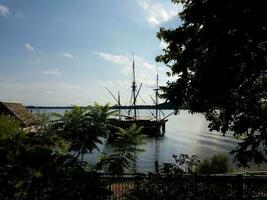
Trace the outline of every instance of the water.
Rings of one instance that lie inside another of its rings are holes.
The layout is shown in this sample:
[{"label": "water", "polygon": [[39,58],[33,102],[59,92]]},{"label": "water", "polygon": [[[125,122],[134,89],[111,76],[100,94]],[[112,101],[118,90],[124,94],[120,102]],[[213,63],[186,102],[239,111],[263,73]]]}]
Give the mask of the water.
[{"label": "water", "polygon": [[[222,134],[215,132],[210,132],[208,128],[208,123],[202,114],[196,114],[192,115],[185,110],[183,110],[177,115],[171,115],[166,125],[166,132],[164,137],[160,138],[145,137],[144,140],[145,144],[141,146],[146,151],[138,154],[136,166],[138,172],[150,172],[154,171],[154,162],[156,159],[159,163],[168,162],[174,162],[172,155],[178,155],[181,153],[191,155],[197,155],[201,160],[212,157],[217,154],[224,154],[228,156],[230,161],[230,165],[235,169],[235,165],[233,162],[234,156],[228,153],[235,148],[238,142],[238,140],[231,135],[233,134],[227,134],[226,136],[222,136]],[[105,144],[103,140],[103,145],[99,145],[100,152],[99,151],[95,150],[92,154],[85,155],[84,159],[92,163],[98,163],[98,158],[101,152],[109,153],[113,150]],[[266,170],[267,166],[265,165],[252,165],[251,170]],[[61,109],[42,109],[38,111],[63,113],[65,111]],[[172,111],[164,111],[165,115],[168,115]],[[141,112],[149,113],[147,110]],[[244,171],[244,169],[240,169],[237,171]]]}]

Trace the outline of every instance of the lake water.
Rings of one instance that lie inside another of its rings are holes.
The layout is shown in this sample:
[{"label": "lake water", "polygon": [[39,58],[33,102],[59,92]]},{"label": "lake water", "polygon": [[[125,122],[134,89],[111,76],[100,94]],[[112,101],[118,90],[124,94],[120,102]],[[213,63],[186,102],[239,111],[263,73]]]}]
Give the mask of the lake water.
[{"label": "lake water", "polygon": [[[233,162],[234,156],[228,153],[236,147],[238,140],[231,135],[230,133],[225,136],[216,132],[210,132],[208,128],[208,123],[202,114],[190,114],[187,110],[183,110],[177,115],[172,115],[168,118],[168,122],[166,124],[166,132],[164,137],[158,138],[145,137],[144,142],[146,143],[141,146],[146,151],[138,154],[136,166],[137,168],[137,172],[150,172],[154,171],[154,162],[156,159],[159,163],[168,162],[174,162],[172,155],[186,154],[191,155],[197,155],[201,160],[212,157],[217,154],[224,154],[228,156],[230,161],[230,165],[235,169],[235,165]],[[92,163],[97,163],[100,152],[104,152],[108,153],[112,152],[112,149],[106,145],[104,140],[104,145],[99,145],[100,151],[95,151],[91,154],[85,155],[84,159]],[[252,165],[250,170],[267,170],[267,165]],[[42,112],[55,112],[62,113],[65,111],[61,109],[38,109]],[[173,111],[164,111],[166,116]],[[238,171],[248,171],[248,169],[238,169]],[[149,113],[143,110],[142,113]]]}]

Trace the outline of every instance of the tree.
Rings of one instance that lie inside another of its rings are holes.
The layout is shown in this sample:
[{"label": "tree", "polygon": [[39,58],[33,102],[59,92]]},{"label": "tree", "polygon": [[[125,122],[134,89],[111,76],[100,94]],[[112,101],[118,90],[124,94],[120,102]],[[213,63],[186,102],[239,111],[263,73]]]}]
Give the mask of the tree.
[{"label": "tree", "polygon": [[0,140],[3,139],[14,136],[16,134],[19,132],[21,132],[21,128],[19,124],[19,122],[12,118],[8,116],[2,115],[0,115]]},{"label": "tree", "polygon": [[39,112],[37,112],[33,114],[34,118],[34,122],[33,125],[36,131],[39,134],[50,132],[48,130],[50,127],[50,123],[53,119],[54,118],[58,117],[59,114],[57,113],[52,113],[37,111]]},{"label": "tree", "polygon": [[164,54],[157,57],[156,61],[165,63],[171,70],[168,75],[176,77],[176,81],[168,82],[166,87],[162,87],[163,92],[162,96],[175,105],[176,110],[182,107],[188,108],[191,113],[199,112],[204,113],[207,119],[210,123],[208,128],[224,133],[233,132],[236,137],[241,137],[242,141],[233,152],[238,165],[248,167],[251,160],[257,163],[266,161],[267,124],[267,12],[264,1],[234,0],[219,1],[209,0],[172,0],[173,3],[181,3],[184,9],[179,15],[182,20],[182,25],[175,29],[167,29],[161,28],[157,35],[159,39],[164,41],[169,45],[164,50]]},{"label": "tree", "polygon": [[180,154],[179,156],[173,155],[174,160],[175,158],[175,163],[163,163],[163,165],[160,165],[160,169],[158,173],[149,173],[145,178],[141,177],[144,181],[136,182],[133,187],[128,194],[126,194],[127,199],[133,200],[142,199],[140,200],[161,199],[165,200],[170,199],[196,199],[196,195],[189,197],[188,189],[194,188],[195,181],[190,177],[196,177],[192,175],[194,175],[193,168],[197,166],[199,162],[198,157],[194,155],[190,156],[186,154]]},{"label": "tree", "polygon": [[228,157],[224,155],[219,155],[221,154],[213,156],[211,159],[206,159],[202,161],[202,162],[198,164],[197,169],[197,173],[202,174],[220,174],[224,173],[231,172],[231,170],[228,164]]},{"label": "tree", "polygon": [[62,116],[52,124],[52,130],[54,130],[56,134],[60,136],[66,140],[70,142],[70,147],[69,151],[76,152],[78,158],[81,154],[81,161],[82,161],[85,153],[92,153],[93,149],[98,149],[98,144],[102,144],[101,138],[106,137],[108,129],[107,125],[108,117],[115,112],[111,111],[109,105],[101,106],[95,103],[95,106],[89,106],[84,108],[82,107],[76,106],[71,110],[65,112],[63,116]]},{"label": "tree", "polygon": [[141,127],[137,127],[137,126],[138,125],[134,124],[132,126],[127,129],[122,129],[124,128],[117,127],[118,131],[114,134],[116,135],[114,140],[110,145],[115,148],[114,153],[109,155],[105,153],[103,153],[100,159],[100,161],[97,165],[98,168],[102,168],[103,169],[107,172],[115,175],[122,174],[126,171],[124,170],[130,170],[135,171],[135,163],[137,155],[138,152],[142,152],[145,151],[141,148],[138,147],[142,144],[143,144],[142,140],[143,138],[141,134]]},{"label": "tree", "polygon": [[10,117],[2,116],[0,118],[0,177],[0,199],[10,200],[17,199],[40,199],[44,200],[49,199],[106,199],[110,192],[106,189],[106,185],[102,183],[97,174],[90,170],[90,167],[88,163],[78,161],[78,159],[66,153],[61,147],[61,143],[58,142],[59,139],[49,134],[26,134],[20,129],[18,129],[18,123]]}]

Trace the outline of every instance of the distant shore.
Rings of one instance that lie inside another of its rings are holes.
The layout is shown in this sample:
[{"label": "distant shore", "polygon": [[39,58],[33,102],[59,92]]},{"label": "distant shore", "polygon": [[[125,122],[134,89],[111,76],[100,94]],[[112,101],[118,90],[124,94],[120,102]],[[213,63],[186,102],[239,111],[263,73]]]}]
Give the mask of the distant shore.
[{"label": "distant shore", "polygon": [[[26,108],[31,109],[71,109],[75,106],[26,106]],[[156,106],[154,105],[138,105],[137,104],[136,109],[156,109]],[[157,108],[160,109],[169,110],[173,110],[174,108],[174,107],[169,105],[163,104],[159,104]],[[122,106],[114,105],[110,107],[113,109],[133,109],[133,106]],[[84,107],[83,105],[82,107]]]},{"label": "distant shore", "polygon": [[[156,107],[156,105],[136,105],[136,109],[154,109],[159,108],[157,109],[168,110],[174,110],[174,106],[169,102],[165,102],[160,104]],[[75,106],[26,106],[26,108],[31,109],[71,109]],[[122,106],[114,105],[110,107],[113,109],[132,109],[135,107],[131,106]],[[83,107],[85,106],[80,106]]]}]

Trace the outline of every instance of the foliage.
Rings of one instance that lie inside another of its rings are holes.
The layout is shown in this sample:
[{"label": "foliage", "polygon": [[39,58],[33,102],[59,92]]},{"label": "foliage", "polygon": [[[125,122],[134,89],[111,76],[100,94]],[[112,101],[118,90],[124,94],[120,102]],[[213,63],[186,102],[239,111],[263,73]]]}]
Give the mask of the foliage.
[{"label": "foliage", "polygon": [[95,106],[89,106],[84,108],[76,106],[71,110],[65,112],[63,116],[59,117],[59,119],[53,122],[51,129],[55,131],[55,133],[66,140],[70,142],[70,147],[69,151],[77,152],[77,157],[81,155],[81,162],[85,153],[92,153],[93,149],[98,149],[98,144],[102,144],[101,138],[106,137],[108,130],[108,124],[107,126],[108,117],[114,114],[110,109],[109,105],[101,106],[95,103]]},{"label": "foliage", "polygon": [[21,129],[19,123],[14,119],[8,116],[2,115],[0,115],[0,140],[3,139],[5,139],[7,137],[11,137],[13,135],[19,133],[17,132],[21,132]]},{"label": "foliage", "polygon": [[117,110],[111,110],[110,104],[102,105],[95,103],[94,106],[88,106],[89,111],[90,110],[89,114],[94,122],[95,123],[99,123],[99,126],[102,127],[103,127],[102,130],[106,130],[106,126],[110,125],[109,124],[109,121],[110,117],[114,116],[118,114]]},{"label": "foliage", "polygon": [[39,112],[34,113],[34,122],[33,124],[36,130],[39,134],[41,133],[45,133],[49,132],[50,124],[53,119],[60,116],[56,113],[52,113],[44,112],[37,111]]},{"label": "foliage", "polygon": [[118,132],[114,133],[116,134],[115,140],[112,142],[111,147],[112,145],[115,149],[115,153],[109,155],[105,153],[103,153],[97,166],[98,167],[104,169],[107,173],[116,174],[123,174],[126,170],[130,170],[134,171],[134,167],[136,158],[136,154],[143,151],[144,150],[138,147],[138,146],[144,143],[142,141],[141,129],[143,129],[135,124],[131,125],[128,129],[123,129],[118,127]]},{"label": "foliage", "polygon": [[197,172],[200,174],[217,174],[230,172],[230,169],[228,165],[228,157],[224,155],[214,155],[210,160],[208,159],[203,160],[197,167]]},{"label": "foliage", "polygon": [[141,199],[145,200],[156,199],[186,199],[186,192],[188,189],[185,183],[192,184],[190,179],[187,180],[184,175],[193,174],[193,169],[199,162],[198,158],[194,155],[190,156],[186,154],[180,154],[179,156],[175,155],[172,156],[175,160],[175,163],[164,163],[160,168],[160,174],[151,174],[141,183],[137,183],[131,191],[126,195],[128,199],[136,199],[134,200]]},{"label": "foliage", "polygon": [[[130,200],[176,200],[185,199],[189,200],[202,199],[216,200],[221,199],[241,199],[245,198],[250,199],[254,196],[254,197],[266,189],[266,180],[263,176],[261,180],[253,176],[245,177],[238,175],[216,175],[210,173],[224,173],[229,169],[227,165],[227,157],[220,155],[212,157],[211,160],[207,160],[201,163],[196,156],[189,156],[185,154],[181,154],[178,156],[174,155],[175,160],[175,164],[166,163],[162,166],[159,174],[152,174],[152,173],[145,177],[137,177],[133,188],[126,194],[126,198]],[[207,161],[210,165],[206,165]],[[207,166],[207,169],[203,169]],[[250,188],[245,190],[244,188]]]},{"label": "foliage", "polygon": [[175,163],[163,163],[163,165],[160,170],[161,174],[171,176],[176,176],[184,174],[192,174],[194,171],[194,167],[196,167],[199,163],[200,162],[197,156],[195,155],[190,156],[186,154],[180,154],[179,156],[175,155],[173,155],[174,160],[175,158]]},{"label": "foliage", "polygon": [[116,138],[114,142],[111,145],[117,148],[117,151],[128,151],[137,152],[144,151],[141,149],[137,146],[143,144],[142,139],[143,141],[143,137],[141,133],[142,127],[138,127],[136,124],[132,124],[128,129],[125,129],[118,127],[117,126],[118,130],[116,133]]},{"label": "foliage", "polygon": [[136,177],[137,181],[136,181],[134,186],[129,193],[125,194],[127,200],[194,200],[198,199],[211,200],[222,200],[245,199],[252,199],[256,197],[262,198],[260,196],[266,189],[266,179],[263,177],[259,178],[251,176],[252,177],[232,176],[210,176],[185,175],[169,177],[166,176],[150,174],[149,176],[145,177]]},{"label": "foliage", "polygon": [[[1,116],[0,121],[1,128],[0,151],[0,199],[43,199],[98,199],[102,198],[105,199],[108,194],[108,192],[95,173],[91,172],[88,164],[79,162],[77,159],[70,155],[65,154],[58,142],[60,139],[55,136],[52,136],[48,134],[26,134],[21,131],[17,131],[17,129],[9,130],[2,128],[4,125],[12,127],[12,123],[15,121]],[[16,122],[13,126],[16,127]]]},{"label": "foliage", "polygon": [[264,1],[232,0],[225,1],[203,0],[171,0],[175,3],[180,3],[183,7],[183,11],[179,14],[182,21],[182,25],[175,29],[169,29],[161,28],[158,34],[158,38],[166,42],[168,46],[164,50],[164,54],[157,57],[156,61],[165,63],[172,71],[167,74],[176,77],[176,81],[168,82],[166,87],[162,87],[164,94],[162,96],[175,105],[177,110],[182,107],[188,108],[192,113],[197,112],[204,113],[208,121],[210,122],[209,126],[211,130],[221,131],[224,135],[229,131],[234,132],[234,135],[244,139],[232,153],[236,153],[235,160],[238,161],[238,165],[247,167],[250,160],[258,163],[266,161],[267,125],[267,78],[266,74],[267,66],[267,13],[265,7]]}]

